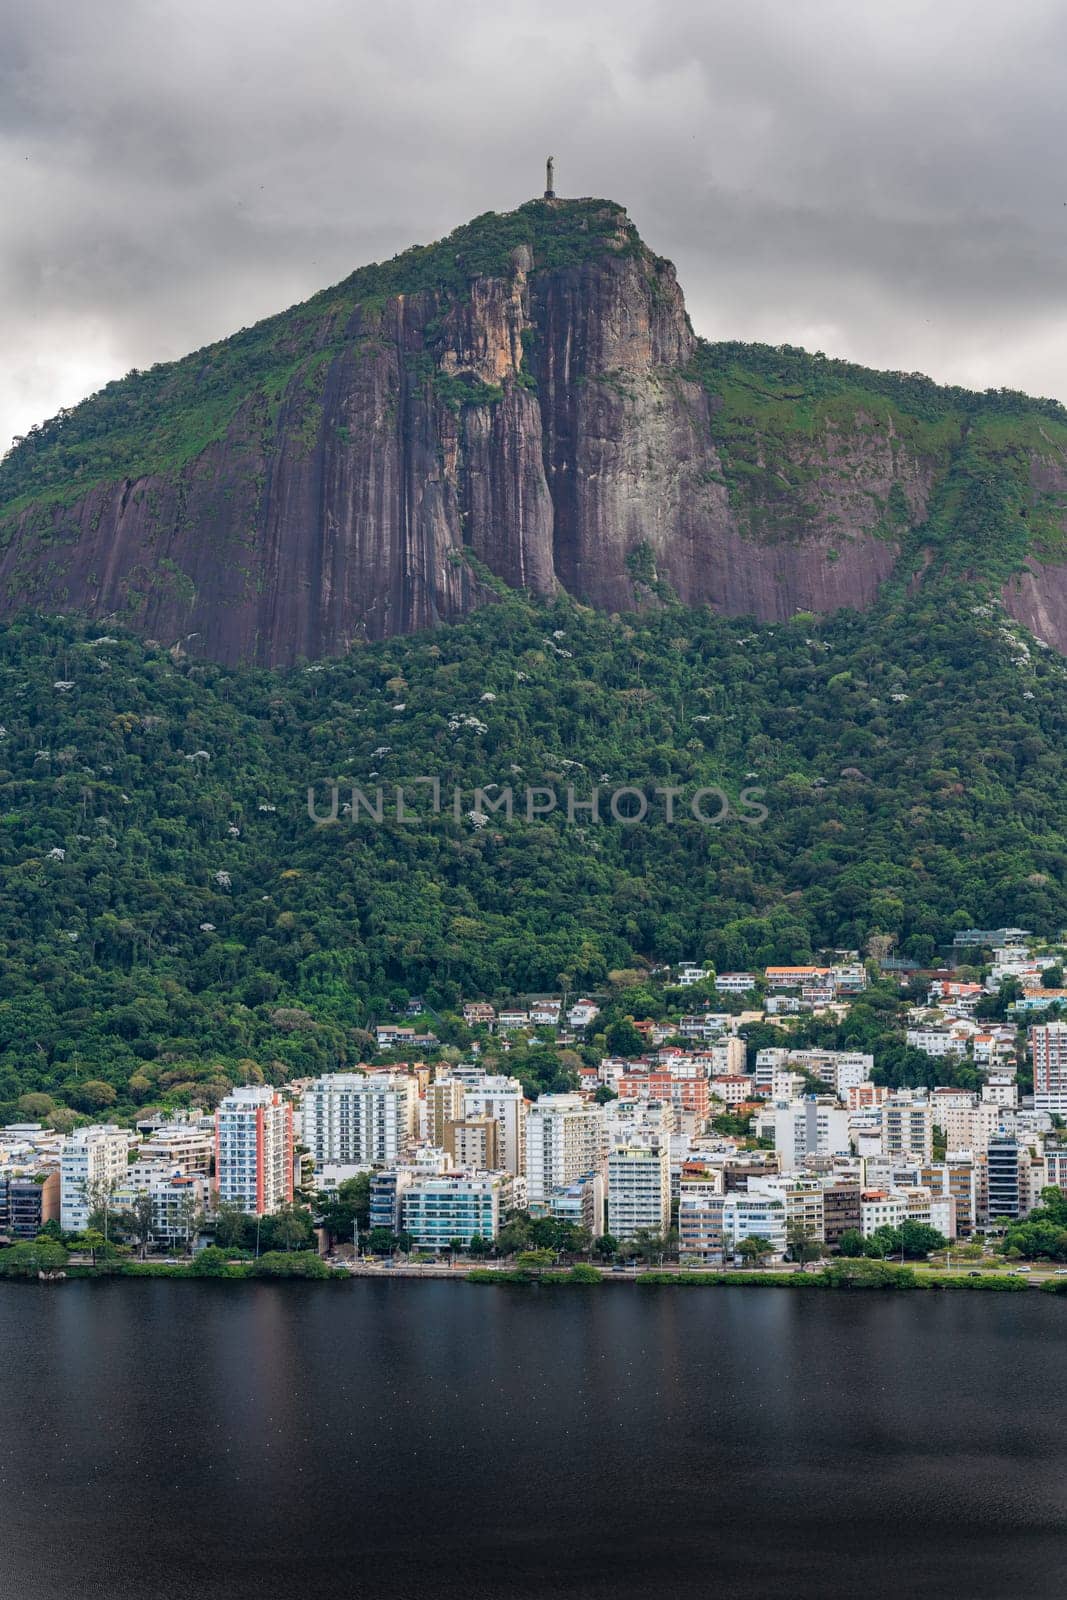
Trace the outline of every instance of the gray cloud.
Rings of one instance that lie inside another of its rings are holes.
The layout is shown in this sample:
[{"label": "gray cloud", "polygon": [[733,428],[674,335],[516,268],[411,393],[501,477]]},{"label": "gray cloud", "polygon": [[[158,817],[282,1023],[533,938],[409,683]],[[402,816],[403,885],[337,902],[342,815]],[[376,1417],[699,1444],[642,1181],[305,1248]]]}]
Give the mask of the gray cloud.
[{"label": "gray cloud", "polygon": [[544,153],[555,151],[560,192],[606,194],[625,203],[652,247],[676,260],[696,327],[709,336],[799,342],[873,365],[899,367],[981,387],[1008,384],[1067,399],[1067,177],[1061,161],[1067,122],[1062,86],[1067,14],[1059,0],[1031,0],[1013,13],[958,0],[673,0],[669,8],[628,0],[473,0],[446,8],[436,0],[226,0],[34,0],[0,0],[5,43],[0,65],[0,314],[5,359],[0,374],[0,442],[131,367],[174,357],[304,297],[363,263],[436,236],[485,209],[508,209],[539,190]]}]

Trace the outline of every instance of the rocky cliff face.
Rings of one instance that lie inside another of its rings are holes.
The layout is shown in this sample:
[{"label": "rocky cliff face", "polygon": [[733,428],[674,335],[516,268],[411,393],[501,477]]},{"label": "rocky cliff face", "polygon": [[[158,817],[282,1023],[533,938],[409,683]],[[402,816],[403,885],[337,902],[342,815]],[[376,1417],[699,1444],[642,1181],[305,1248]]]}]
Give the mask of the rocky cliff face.
[{"label": "rocky cliff face", "polygon": [[[6,613],[23,605],[116,618],[165,643],[220,660],[281,664],[341,652],[359,637],[383,637],[455,619],[492,597],[494,580],[546,595],[559,586],[597,607],[627,609],[671,590],[681,601],[769,619],[871,603],[911,527],[922,522],[941,465],[936,454],[895,426],[891,406],[815,415],[777,441],[773,457],[749,437],[742,478],[724,404],[695,371],[696,345],[672,267],[641,246],[622,212],[604,203],[554,202],[540,208],[538,237],[551,239],[555,213],[573,229],[573,205],[594,206],[578,223],[595,231],[596,245],[560,263],[536,242],[516,244],[493,272],[478,273],[462,286],[422,286],[300,308],[299,321],[272,334],[275,363],[293,358],[264,381],[255,374],[202,447],[145,470],[131,446],[130,471],[21,496],[1,514],[0,591]],[[223,357],[207,351],[188,382],[211,388]],[[92,400],[77,415],[76,429],[92,434]]]}]

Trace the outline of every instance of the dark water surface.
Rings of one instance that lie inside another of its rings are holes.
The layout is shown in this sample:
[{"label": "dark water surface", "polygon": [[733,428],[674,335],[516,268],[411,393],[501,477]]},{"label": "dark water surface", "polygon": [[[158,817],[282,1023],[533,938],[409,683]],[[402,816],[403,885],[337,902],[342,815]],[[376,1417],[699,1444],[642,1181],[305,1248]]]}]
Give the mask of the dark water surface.
[{"label": "dark water surface", "polygon": [[0,1595],[3,1600],[246,1600],[329,1600],[583,1596],[855,1597],[1045,1597],[1067,1593],[1067,1306],[1044,1295],[883,1296],[732,1290],[486,1288],[460,1284],[247,1285],[137,1282],[0,1285]]}]

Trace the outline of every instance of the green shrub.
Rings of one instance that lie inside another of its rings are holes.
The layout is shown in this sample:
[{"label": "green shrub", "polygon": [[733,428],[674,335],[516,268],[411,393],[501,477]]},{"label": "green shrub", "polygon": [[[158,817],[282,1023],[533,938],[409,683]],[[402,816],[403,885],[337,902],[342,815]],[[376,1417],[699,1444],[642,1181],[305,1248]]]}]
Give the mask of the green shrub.
[{"label": "green shrub", "polygon": [[579,1263],[572,1266],[568,1275],[568,1281],[574,1284],[589,1285],[600,1285],[603,1281],[601,1272],[596,1268],[587,1264]]},{"label": "green shrub", "polygon": [[332,1269],[313,1251],[281,1252],[272,1252],[266,1253],[253,1263],[248,1276],[260,1278],[295,1279],[327,1279],[335,1275]]},{"label": "green shrub", "polygon": [[188,1269],[190,1277],[225,1277],[231,1275],[227,1252],[216,1246],[208,1246],[195,1256]]}]

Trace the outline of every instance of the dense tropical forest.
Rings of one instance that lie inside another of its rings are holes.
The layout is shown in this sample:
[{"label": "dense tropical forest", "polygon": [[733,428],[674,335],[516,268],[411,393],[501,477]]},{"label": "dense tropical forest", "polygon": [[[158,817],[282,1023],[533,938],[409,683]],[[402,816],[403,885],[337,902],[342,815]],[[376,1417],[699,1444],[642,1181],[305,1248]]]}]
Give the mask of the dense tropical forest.
[{"label": "dense tropical forest", "polygon": [[[125,1104],[259,1074],[281,1077],[359,1060],[367,1026],[419,995],[444,1014],[466,997],[601,986],[610,970],[704,957],[721,969],[807,959],[824,947],[866,947],[880,933],[902,954],[924,962],[961,926],[1017,924],[1051,935],[1067,924],[1067,773],[1063,749],[1065,665],[974,592],[934,579],[913,600],[891,591],[874,612],[762,626],[666,603],[638,617],[599,616],[566,599],[543,606],[506,594],[458,627],[356,648],[348,657],[278,673],[223,669],[78,620],[25,617],[0,631],[0,932],[0,1111],[36,1090],[87,1112],[83,1084],[108,1085]],[[529,784],[577,795],[633,784],[653,801],[640,824],[553,814],[525,821],[520,797]],[[717,826],[695,821],[684,798],[669,825],[656,787],[725,789],[734,811]],[[428,787],[407,789],[413,821],[396,821],[393,785],[440,776],[443,811],[429,816]],[[474,787],[514,786],[517,814],[472,814]],[[383,822],[343,810],[355,783],[371,801],[384,785]],[[307,787],[328,816],[331,779],[341,790],[337,822],[312,822]],[[740,819],[742,789],[762,789],[763,822]]]}]

